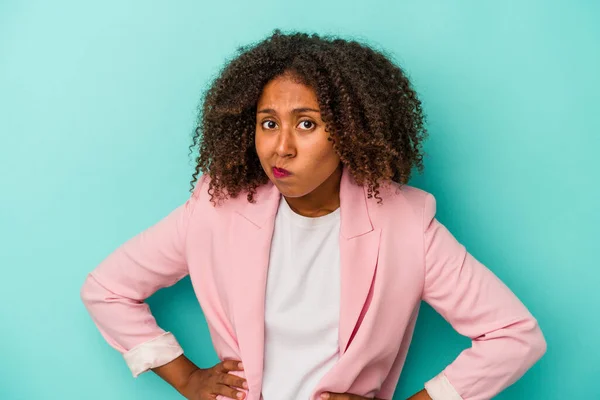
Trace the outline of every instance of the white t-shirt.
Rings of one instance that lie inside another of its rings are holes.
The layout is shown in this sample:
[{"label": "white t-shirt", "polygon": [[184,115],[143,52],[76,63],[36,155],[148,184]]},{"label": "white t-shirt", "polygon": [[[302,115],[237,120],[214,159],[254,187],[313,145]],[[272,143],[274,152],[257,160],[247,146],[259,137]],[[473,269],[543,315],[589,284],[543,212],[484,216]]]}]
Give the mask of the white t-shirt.
[{"label": "white t-shirt", "polygon": [[338,332],[340,301],[340,265],[339,246],[340,208],[329,214],[315,218],[305,217],[295,213],[281,195],[271,246],[265,305],[265,347],[262,392],[264,400],[293,399],[306,400],[322,377],[339,358]]}]

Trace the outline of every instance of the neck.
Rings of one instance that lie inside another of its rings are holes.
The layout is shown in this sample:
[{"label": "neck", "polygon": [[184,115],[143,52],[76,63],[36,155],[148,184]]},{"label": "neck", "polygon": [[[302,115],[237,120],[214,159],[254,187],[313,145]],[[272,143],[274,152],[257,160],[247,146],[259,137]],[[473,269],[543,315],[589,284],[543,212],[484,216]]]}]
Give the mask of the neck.
[{"label": "neck", "polygon": [[334,172],[319,186],[311,192],[301,197],[293,198],[285,197],[285,199],[292,210],[298,214],[307,217],[318,217],[326,215],[336,210],[340,205],[340,198],[339,196],[342,173],[342,164],[340,163]]}]

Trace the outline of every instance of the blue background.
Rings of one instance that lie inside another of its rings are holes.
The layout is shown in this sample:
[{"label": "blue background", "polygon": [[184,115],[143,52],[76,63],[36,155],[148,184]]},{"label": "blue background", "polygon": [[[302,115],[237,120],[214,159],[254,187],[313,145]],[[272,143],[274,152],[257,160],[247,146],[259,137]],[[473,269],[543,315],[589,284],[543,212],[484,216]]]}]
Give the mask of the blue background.
[{"label": "blue background", "polygon": [[[436,195],[439,218],[471,252],[507,283],[538,319],[549,343],[548,353],[521,380],[501,394],[498,399],[599,399],[600,273],[598,266],[599,184],[600,3],[595,1],[349,1],[156,1],[0,1],[0,168],[1,184],[0,233],[0,399],[177,399],[179,395],[152,372],[133,379],[120,355],[105,343],[80,302],[79,289],[87,273],[122,242],[154,223],[186,199],[192,166],[187,147],[193,130],[201,92],[239,45],[262,39],[275,28],[337,34],[357,39],[387,51],[408,73],[422,99],[428,120],[426,172],[410,183]],[[406,399],[470,344],[426,305],[422,310],[408,359],[394,398]],[[171,288],[161,290],[148,301],[161,326],[175,333],[191,359],[204,368],[218,362],[200,309],[187,278]]]}]

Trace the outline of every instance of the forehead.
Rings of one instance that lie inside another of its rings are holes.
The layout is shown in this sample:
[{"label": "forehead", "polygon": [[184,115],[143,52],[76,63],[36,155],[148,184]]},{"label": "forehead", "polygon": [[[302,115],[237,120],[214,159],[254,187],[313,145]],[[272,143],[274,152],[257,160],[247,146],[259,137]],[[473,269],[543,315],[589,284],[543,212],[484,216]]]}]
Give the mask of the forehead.
[{"label": "forehead", "polygon": [[279,76],[268,82],[264,87],[258,102],[258,107],[267,107],[275,109],[280,108],[292,108],[300,105],[318,108],[318,100],[315,92],[311,87],[301,83],[286,76]]}]

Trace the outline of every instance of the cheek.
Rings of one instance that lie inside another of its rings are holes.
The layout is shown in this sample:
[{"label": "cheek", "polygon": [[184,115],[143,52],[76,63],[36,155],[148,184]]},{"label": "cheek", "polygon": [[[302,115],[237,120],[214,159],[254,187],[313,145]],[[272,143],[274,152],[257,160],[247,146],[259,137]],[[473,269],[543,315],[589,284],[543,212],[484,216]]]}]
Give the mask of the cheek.
[{"label": "cheek", "polygon": [[339,158],[333,149],[330,142],[326,142],[326,144],[322,144],[318,147],[318,151],[313,152],[313,158],[318,164],[323,165],[337,164],[339,162]]},{"label": "cheek", "polygon": [[255,136],[255,142],[254,140],[255,150],[260,160],[262,161],[264,153],[264,141],[259,138],[261,137]]}]

